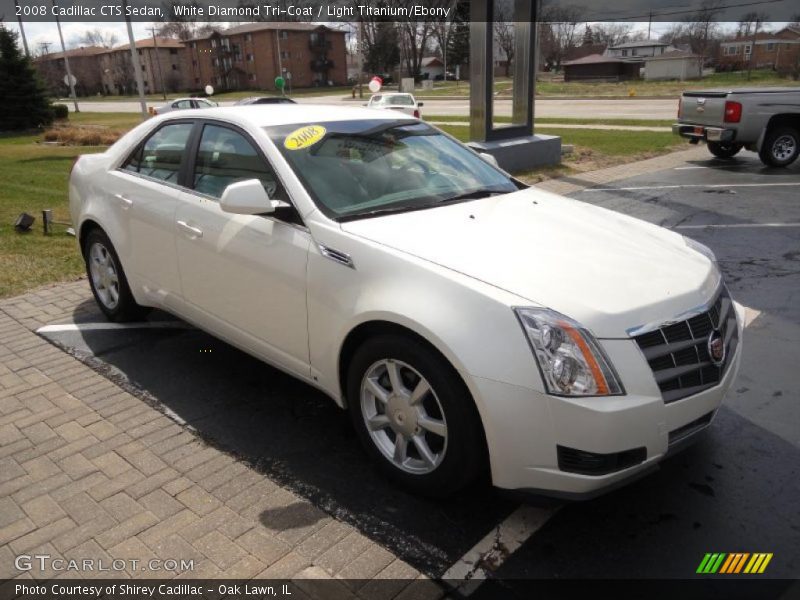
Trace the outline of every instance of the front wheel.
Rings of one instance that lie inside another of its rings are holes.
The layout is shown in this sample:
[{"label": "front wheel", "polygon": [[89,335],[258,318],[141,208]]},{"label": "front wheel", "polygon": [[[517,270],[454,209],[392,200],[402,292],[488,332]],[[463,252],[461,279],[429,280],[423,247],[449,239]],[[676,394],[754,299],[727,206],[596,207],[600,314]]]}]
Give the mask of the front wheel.
[{"label": "front wheel", "polygon": [[115,322],[132,321],[138,320],[144,317],[150,309],[137,304],[131,292],[118,256],[108,236],[100,229],[94,229],[87,234],[84,246],[84,255],[87,274],[93,294],[98,305],[108,319]]},{"label": "front wheel", "polygon": [[737,154],[743,148],[743,144],[715,142],[708,142],[707,146],[710,152],[715,156],[719,158],[726,159],[731,158]]},{"label": "front wheel", "polygon": [[446,496],[462,488],[476,478],[485,468],[485,443],[479,416],[468,390],[455,369],[437,353],[425,345],[410,338],[394,335],[371,338],[356,351],[349,368],[347,386],[347,399],[353,423],[361,441],[370,457],[387,476],[410,491],[429,496]]},{"label": "front wheel", "polygon": [[800,151],[800,135],[797,129],[787,126],[780,126],[769,129],[765,137],[759,155],[762,161],[765,165],[777,167],[786,167],[796,160]]}]

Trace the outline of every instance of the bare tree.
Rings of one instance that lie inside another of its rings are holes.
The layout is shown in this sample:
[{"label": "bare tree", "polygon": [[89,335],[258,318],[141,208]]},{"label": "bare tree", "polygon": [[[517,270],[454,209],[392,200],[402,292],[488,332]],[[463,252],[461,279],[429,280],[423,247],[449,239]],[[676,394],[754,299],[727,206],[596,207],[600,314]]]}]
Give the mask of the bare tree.
[{"label": "bare tree", "polygon": [[627,23],[616,23],[611,22],[607,23],[596,23],[591,30],[594,43],[602,43],[609,47],[615,46],[627,41],[631,33],[633,26]]},{"label": "bare tree", "polygon": [[692,51],[698,55],[699,68],[701,78],[706,59],[710,54],[712,43],[718,42],[719,25],[717,18],[723,8],[721,0],[704,0],[699,9],[685,20],[685,33]]},{"label": "bare tree", "polygon": [[555,64],[556,69],[560,70],[562,61],[567,52],[576,45],[578,26],[580,22],[580,10],[573,6],[552,6],[542,9],[543,28],[548,27],[549,35],[542,36],[551,41],[550,48],[541,48],[547,52],[546,60]]},{"label": "bare tree", "polygon": [[499,48],[505,56],[505,76],[509,78],[511,70],[511,65],[514,58],[515,48],[515,37],[514,24],[511,20],[511,16],[507,2],[498,2],[495,6],[495,15],[494,32],[496,41]]},{"label": "bare tree", "polygon": [[750,47],[750,54],[747,63],[747,79],[750,80],[754,60],[756,53],[756,47],[759,31],[763,23],[767,20],[768,16],[762,12],[750,12],[745,15],[739,24],[739,29],[744,37],[748,36],[752,33],[752,37]]},{"label": "bare tree", "polygon": [[95,28],[86,31],[80,39],[82,44],[88,46],[97,46],[106,48],[110,48],[116,45],[118,41],[118,36],[113,31],[104,31],[99,28]]}]

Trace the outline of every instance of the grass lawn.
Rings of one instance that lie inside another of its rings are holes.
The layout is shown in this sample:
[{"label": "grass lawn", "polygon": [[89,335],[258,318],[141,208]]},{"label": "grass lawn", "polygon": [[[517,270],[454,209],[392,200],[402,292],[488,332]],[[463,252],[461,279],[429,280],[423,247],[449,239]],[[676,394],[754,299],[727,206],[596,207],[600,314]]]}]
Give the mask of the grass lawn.
[{"label": "grass lawn", "polygon": [[[42,232],[41,210],[52,208],[55,220],[69,222],[67,187],[69,172],[73,159],[80,154],[103,151],[104,147],[69,147],[40,144],[41,134],[0,135],[0,252],[0,297],[12,296],[44,284],[75,279],[83,273],[83,266],[74,237],[67,235],[63,226],[56,226],[55,233],[45,237]],[[575,144],[575,152],[566,156],[563,165],[520,175],[524,180],[532,182],[547,178],[631,161],[671,151],[684,143],[670,133],[547,128],[540,123],[538,132],[562,136],[564,144]],[[71,113],[69,123],[86,126],[100,126],[122,131],[140,123],[140,115],[121,113]],[[17,234],[13,228],[13,221],[22,211],[37,217],[32,230],[26,234]],[[467,141],[469,129],[466,124],[442,127],[460,140]]]},{"label": "grass lawn", "polygon": [[[352,86],[333,86],[329,87],[293,88],[290,95],[287,89],[287,96],[294,97],[300,96],[305,97],[335,95],[339,94],[344,95],[351,93]],[[253,96],[268,96],[281,95],[277,90],[245,90],[241,91],[227,92],[212,95],[211,99],[217,101],[230,101]],[[130,102],[139,100],[139,95],[111,95],[107,96],[78,97],[78,102],[104,102],[122,101]],[[146,94],[145,99],[150,103],[158,104],[175,99],[194,95],[190,93],[168,93],[165,101],[163,94]],[[58,98],[58,102],[71,105],[72,99],[67,97]]]},{"label": "grass lawn", "polygon": [[[54,220],[69,222],[67,187],[69,171],[74,157],[80,154],[101,151],[103,148],[47,146],[35,143],[42,137],[38,135],[0,136],[0,230],[0,297],[12,296],[46,283],[76,279],[83,271],[83,266],[74,237],[67,235],[63,226],[55,226],[55,233],[48,236],[43,235],[41,213],[42,209],[53,209]],[[22,211],[37,217],[32,230],[24,234],[16,233],[12,223]]]},{"label": "grass lawn", "polygon": [[[538,97],[557,96],[576,97],[599,96],[628,96],[632,93],[636,96],[651,96],[676,97],[685,90],[719,87],[778,86],[800,86],[800,82],[787,77],[780,77],[771,70],[759,70],[751,72],[751,77],[748,81],[746,72],[715,73],[700,80],[682,81],[629,81],[614,83],[590,82],[552,82],[544,79],[536,82],[536,92]],[[460,82],[457,87],[452,81],[431,91],[417,89],[415,94],[423,98],[438,96],[469,96],[469,82]],[[507,95],[511,94],[512,81],[507,79],[499,79],[494,83],[496,93]]]},{"label": "grass lawn", "polygon": [[[535,127],[538,131],[540,125],[554,124],[606,125],[669,127],[676,121],[673,119],[627,119],[605,118],[583,118],[535,117]],[[468,123],[470,117],[465,115],[453,116],[444,116],[436,115],[426,117],[426,120],[433,122],[450,122],[448,123],[461,122]],[[511,122],[511,117],[497,116],[493,119],[496,124],[507,124]]]}]

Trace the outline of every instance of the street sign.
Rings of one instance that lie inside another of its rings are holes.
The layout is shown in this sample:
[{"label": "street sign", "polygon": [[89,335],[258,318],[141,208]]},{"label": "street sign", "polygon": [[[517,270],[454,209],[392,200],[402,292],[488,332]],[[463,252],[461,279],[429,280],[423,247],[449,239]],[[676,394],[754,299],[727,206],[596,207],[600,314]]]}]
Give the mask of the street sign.
[{"label": "street sign", "polygon": [[285,80],[282,76],[277,76],[274,81],[274,82],[276,89],[281,90],[285,87]]},{"label": "street sign", "polygon": [[73,75],[69,74],[64,76],[63,81],[66,86],[72,86],[76,85],[77,81],[77,78]]}]

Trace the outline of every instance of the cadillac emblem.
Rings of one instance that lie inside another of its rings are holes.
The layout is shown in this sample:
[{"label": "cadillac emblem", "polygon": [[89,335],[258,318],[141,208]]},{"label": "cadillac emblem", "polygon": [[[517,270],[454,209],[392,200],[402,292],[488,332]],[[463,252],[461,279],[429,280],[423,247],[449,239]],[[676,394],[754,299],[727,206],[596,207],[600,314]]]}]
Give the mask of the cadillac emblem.
[{"label": "cadillac emblem", "polygon": [[707,348],[712,364],[719,367],[724,363],[725,357],[725,349],[724,340],[719,330],[714,329],[709,336],[707,343]]}]

